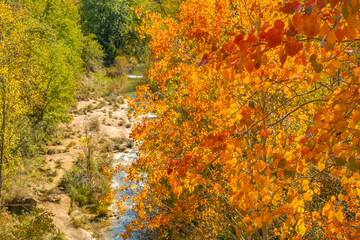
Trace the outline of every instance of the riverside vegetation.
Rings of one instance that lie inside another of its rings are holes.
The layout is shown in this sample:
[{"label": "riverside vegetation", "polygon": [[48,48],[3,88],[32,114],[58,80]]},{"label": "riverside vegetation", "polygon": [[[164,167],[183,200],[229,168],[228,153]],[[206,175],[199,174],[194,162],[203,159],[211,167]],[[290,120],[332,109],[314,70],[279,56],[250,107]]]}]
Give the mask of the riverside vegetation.
[{"label": "riverside vegetation", "polygon": [[[91,13],[85,7],[93,1],[32,0],[0,1],[0,116],[0,239],[91,239],[98,236],[93,235],[89,228],[101,227],[103,217],[109,215],[109,203],[99,204],[100,200],[109,194],[111,181],[102,170],[112,165],[112,151],[125,151],[133,145],[127,137],[130,125],[126,115],[126,103],[120,95],[134,91],[134,86],[142,81],[130,82],[126,74],[143,72],[144,68],[137,63],[144,57],[137,51],[130,50],[143,48],[139,34],[134,32],[136,16],[130,6],[136,2],[121,1],[121,6],[112,6],[110,1],[103,1],[113,11],[117,11],[117,18],[110,22],[114,30],[109,36],[100,35],[93,29],[92,24],[103,29],[108,25],[99,25],[96,18],[90,23],[87,19]],[[98,132],[103,126],[120,128],[113,133],[124,134],[119,136]],[[122,28],[116,29],[116,24],[123,15],[127,15],[126,30]],[[117,33],[123,37],[115,41],[115,45],[111,45],[113,52],[109,53],[108,44],[112,43]],[[73,217],[75,212],[81,219]]]},{"label": "riverside vegetation", "polygon": [[[126,151],[134,145],[138,147],[138,160],[126,169],[127,179],[119,192],[133,191],[131,199],[136,218],[125,227],[122,238],[130,238],[135,231],[156,233],[151,238],[174,239],[360,239],[360,105],[359,72],[360,1],[330,0],[249,1],[241,0],[118,0],[45,1],[16,0],[0,2],[0,169],[0,236],[9,239],[89,239],[103,237],[90,232],[103,228],[103,217],[109,214],[107,201],[112,197],[107,179],[111,176],[111,151]],[[146,76],[138,82],[127,79],[126,74],[134,69],[139,61]],[[133,97],[125,100],[120,95],[131,90],[141,81]],[[130,201],[123,193],[118,205],[123,210],[122,201]],[[134,126],[124,114],[128,109]],[[134,143],[124,136],[130,132]],[[143,118],[150,113],[157,118]]]},{"label": "riverside vegetation", "polygon": [[141,8],[137,10],[143,21],[139,30],[144,37],[149,38],[153,62],[148,78],[152,84],[139,87],[135,98],[131,99],[131,111],[135,118],[153,112],[158,118],[136,122],[132,135],[139,147],[137,162],[127,169],[129,182],[141,182],[141,192],[133,186],[136,218],[121,236],[128,239],[135,230],[155,229],[160,239],[360,239],[360,117],[359,72],[360,1],[326,0],[253,1],[235,0],[189,0],[181,2],[176,14],[157,14]]}]

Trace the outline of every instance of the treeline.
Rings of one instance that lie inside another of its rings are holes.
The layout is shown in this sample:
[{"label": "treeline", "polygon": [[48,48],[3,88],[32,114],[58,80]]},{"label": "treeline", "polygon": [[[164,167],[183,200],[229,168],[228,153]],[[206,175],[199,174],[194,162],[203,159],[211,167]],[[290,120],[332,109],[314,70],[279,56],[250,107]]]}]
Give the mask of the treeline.
[{"label": "treeline", "polygon": [[[0,133],[0,189],[1,217],[0,238],[21,239],[42,239],[46,236],[53,236],[54,240],[61,235],[56,234],[49,214],[42,210],[35,209],[29,214],[14,216],[1,207],[6,206],[12,206],[22,199],[16,198],[30,197],[36,189],[29,189],[30,183],[34,181],[44,180],[37,175],[45,163],[37,156],[45,151],[42,146],[48,137],[53,134],[59,122],[70,121],[69,106],[74,103],[74,96],[77,86],[77,80],[89,66],[84,65],[84,59],[94,59],[86,50],[89,45],[94,45],[101,54],[101,48],[99,44],[82,33],[78,8],[72,1],[42,1],[22,0],[20,1],[0,1],[0,104],[1,108]],[[33,209],[34,199],[26,199],[25,204],[30,204],[27,209]]]},{"label": "treeline", "polygon": [[0,100],[1,108],[0,112],[1,116],[0,124],[1,128],[0,140],[1,144],[1,161],[0,184],[4,182],[9,174],[21,164],[21,158],[36,152],[34,148],[46,134],[50,132],[61,121],[65,121],[70,119],[67,113],[69,105],[73,102],[76,89],[76,80],[82,74],[84,65],[82,59],[89,56],[84,56],[86,39],[82,33],[79,23],[79,14],[75,5],[69,1],[25,1],[1,1],[1,37],[0,41],[1,55],[1,95]]},{"label": "treeline", "polygon": [[[111,0],[95,1],[90,0],[76,1],[47,0],[43,1],[27,0],[15,0],[11,1],[1,1],[0,49],[1,54],[0,77],[1,84],[0,111],[0,142],[1,146],[0,151],[1,162],[0,167],[0,197],[3,184],[9,174],[20,165],[21,159],[36,154],[36,149],[43,139],[55,129],[58,123],[71,120],[68,111],[70,105],[75,103],[74,97],[82,77],[101,70],[105,61],[106,65],[116,69],[116,57],[121,55],[128,59],[132,56],[139,60],[143,59],[146,45],[141,39],[135,29],[139,21],[132,7],[137,1],[115,1]],[[114,75],[110,70],[104,74],[110,76]]]}]

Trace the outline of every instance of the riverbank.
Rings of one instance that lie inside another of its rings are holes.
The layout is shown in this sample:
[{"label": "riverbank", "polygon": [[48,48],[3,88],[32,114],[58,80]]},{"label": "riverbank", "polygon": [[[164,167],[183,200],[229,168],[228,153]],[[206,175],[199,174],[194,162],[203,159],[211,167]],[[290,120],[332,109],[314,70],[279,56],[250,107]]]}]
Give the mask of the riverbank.
[{"label": "riverbank", "polygon": [[52,218],[55,225],[58,230],[63,233],[66,238],[70,240],[74,239],[105,239],[101,232],[94,234],[92,230],[100,231],[105,223],[105,218],[98,218],[87,211],[86,207],[82,208],[73,203],[63,187],[58,185],[66,172],[71,170],[78,158],[82,155],[83,147],[81,142],[86,134],[88,124],[94,123],[98,124],[97,141],[101,142],[99,151],[105,154],[112,154],[118,152],[128,152],[132,146],[129,136],[131,123],[127,117],[127,103],[120,101],[117,107],[103,99],[100,98],[87,101],[81,101],[77,103],[77,108],[72,110],[73,119],[70,124],[65,125],[60,127],[64,130],[64,139],[56,145],[47,146],[47,154],[45,156],[46,161],[51,171],[56,172],[56,175],[51,182],[43,184],[43,194],[38,196],[37,201],[40,203],[37,205],[55,215]]}]

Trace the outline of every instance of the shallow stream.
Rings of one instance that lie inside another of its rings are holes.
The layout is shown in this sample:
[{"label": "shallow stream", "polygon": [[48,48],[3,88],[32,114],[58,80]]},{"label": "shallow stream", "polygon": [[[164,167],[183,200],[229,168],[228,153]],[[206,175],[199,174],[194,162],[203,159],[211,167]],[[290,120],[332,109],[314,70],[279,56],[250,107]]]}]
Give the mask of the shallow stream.
[{"label": "shallow stream", "polygon": [[[109,239],[113,240],[122,239],[118,234],[125,231],[125,226],[130,222],[135,219],[135,212],[131,210],[134,204],[130,199],[134,194],[130,191],[126,190],[121,194],[117,193],[116,198],[114,201],[115,202],[124,195],[128,195],[129,199],[123,203],[125,210],[121,215],[115,203],[113,207],[115,215],[114,219],[111,222],[110,227],[107,231],[108,240]],[[114,159],[114,165],[120,164],[125,167],[129,166],[136,161],[137,157],[137,149],[133,149],[127,153],[119,153],[115,154]],[[121,171],[113,176],[113,180],[112,189],[118,189],[120,186],[125,184],[124,180],[127,174],[123,171]],[[135,232],[130,239],[141,239],[141,232]]]}]

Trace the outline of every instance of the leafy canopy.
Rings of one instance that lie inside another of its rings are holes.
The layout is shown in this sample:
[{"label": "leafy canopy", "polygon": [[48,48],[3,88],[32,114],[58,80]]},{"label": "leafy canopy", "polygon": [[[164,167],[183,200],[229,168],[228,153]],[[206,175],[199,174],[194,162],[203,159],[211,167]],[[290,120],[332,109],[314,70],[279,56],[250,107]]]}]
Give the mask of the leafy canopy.
[{"label": "leafy canopy", "polygon": [[137,99],[131,99],[131,108],[134,118],[152,112],[160,118],[138,121],[131,136],[138,141],[140,159],[127,170],[129,180],[143,182],[145,187],[134,198],[137,217],[122,236],[129,237],[131,232],[145,227],[157,230],[160,237],[171,238],[267,239],[272,238],[288,239],[355,239],[360,237],[360,147],[359,47],[360,1],[323,0],[293,1],[190,0],[182,2],[177,18],[150,13],[140,8],[137,13],[143,17],[142,34],[149,36],[154,65],[149,72],[149,79],[158,85],[159,92],[152,93],[147,86],[138,87]]}]

